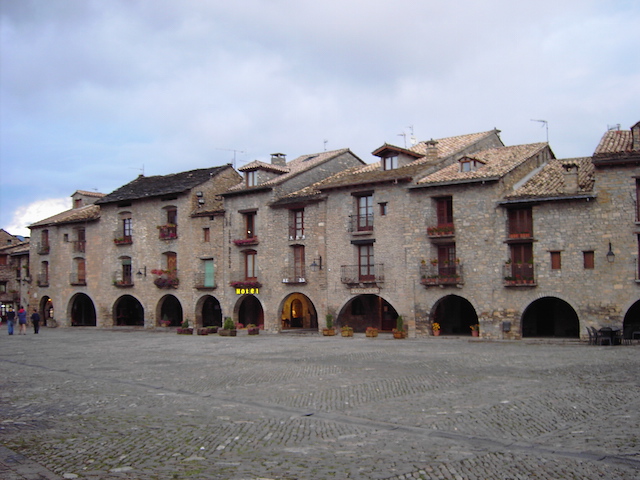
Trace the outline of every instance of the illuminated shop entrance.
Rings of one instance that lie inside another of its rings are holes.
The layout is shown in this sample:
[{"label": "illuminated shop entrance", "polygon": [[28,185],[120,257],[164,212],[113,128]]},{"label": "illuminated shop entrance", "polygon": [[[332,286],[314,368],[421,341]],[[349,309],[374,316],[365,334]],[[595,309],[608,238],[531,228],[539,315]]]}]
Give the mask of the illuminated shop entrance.
[{"label": "illuminated shop entrance", "polygon": [[313,303],[304,295],[300,293],[293,293],[284,300],[281,312],[281,330],[298,329],[305,329],[318,330],[317,314]]}]

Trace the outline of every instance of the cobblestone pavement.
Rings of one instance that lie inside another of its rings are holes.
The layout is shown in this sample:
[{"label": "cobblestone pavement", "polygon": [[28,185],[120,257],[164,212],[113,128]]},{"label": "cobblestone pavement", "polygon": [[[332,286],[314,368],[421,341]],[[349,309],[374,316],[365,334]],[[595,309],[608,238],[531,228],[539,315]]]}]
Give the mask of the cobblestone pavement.
[{"label": "cobblestone pavement", "polygon": [[228,337],[179,335],[156,332],[42,328],[40,335],[8,336],[4,327],[0,331],[0,478],[5,480],[42,479],[315,479],[639,479],[640,475],[640,345],[608,347],[573,343],[472,341],[468,338],[435,338],[394,340],[389,336],[344,338],[340,337],[269,335]]}]

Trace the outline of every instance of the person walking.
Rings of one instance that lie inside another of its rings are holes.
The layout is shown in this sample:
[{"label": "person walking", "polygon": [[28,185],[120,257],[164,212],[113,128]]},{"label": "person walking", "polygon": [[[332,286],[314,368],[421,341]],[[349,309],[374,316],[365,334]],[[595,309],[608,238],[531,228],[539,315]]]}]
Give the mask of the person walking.
[{"label": "person walking", "polygon": [[16,314],[12,307],[9,307],[7,314],[8,335],[13,335],[14,331],[14,326],[15,318]]},{"label": "person walking", "polygon": [[22,335],[26,335],[27,311],[21,305],[18,311],[19,330],[19,334]]},{"label": "person walking", "polygon": [[34,334],[38,334],[39,332],[40,316],[38,313],[36,308],[34,308],[32,314],[30,318],[32,322],[34,330]]}]

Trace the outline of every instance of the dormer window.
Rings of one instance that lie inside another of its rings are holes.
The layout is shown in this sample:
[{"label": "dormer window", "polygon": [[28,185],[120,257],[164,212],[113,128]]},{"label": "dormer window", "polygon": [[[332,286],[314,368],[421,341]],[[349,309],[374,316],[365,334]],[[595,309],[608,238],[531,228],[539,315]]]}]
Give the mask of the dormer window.
[{"label": "dormer window", "polygon": [[382,159],[383,165],[383,170],[390,170],[397,169],[398,167],[398,158],[397,154],[392,156],[385,157]]},{"label": "dormer window", "polygon": [[246,182],[247,187],[252,187],[257,186],[257,172],[256,170],[253,170],[245,172]]},{"label": "dormer window", "polygon": [[459,160],[460,168],[460,172],[467,172],[474,171],[481,166],[484,162],[471,158],[467,157],[463,157],[463,158]]}]

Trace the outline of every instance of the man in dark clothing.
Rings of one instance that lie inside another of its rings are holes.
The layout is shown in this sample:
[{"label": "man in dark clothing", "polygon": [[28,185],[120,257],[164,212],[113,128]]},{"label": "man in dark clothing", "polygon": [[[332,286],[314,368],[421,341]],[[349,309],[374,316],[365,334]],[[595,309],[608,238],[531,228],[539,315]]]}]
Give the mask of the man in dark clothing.
[{"label": "man in dark clothing", "polygon": [[13,336],[15,317],[16,315],[14,309],[13,311],[13,307],[9,307],[9,311],[7,312],[7,316],[8,334]]},{"label": "man in dark clothing", "polygon": [[33,312],[30,318],[33,324],[34,332],[36,334],[38,334],[39,330],[40,317],[38,313],[36,308],[34,308]]}]

